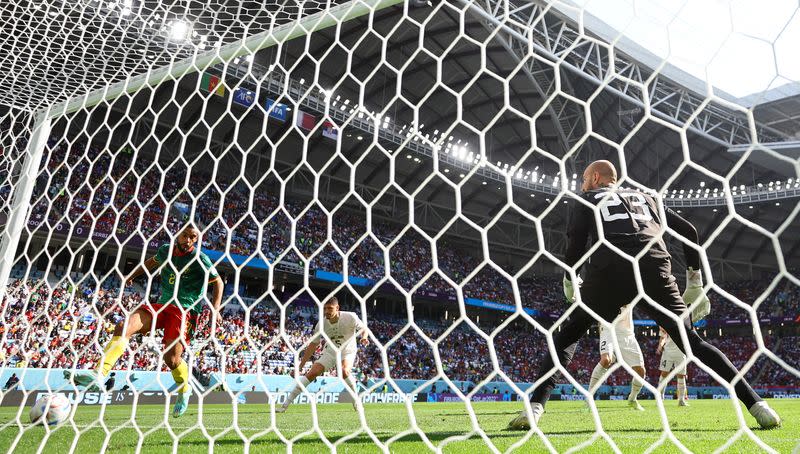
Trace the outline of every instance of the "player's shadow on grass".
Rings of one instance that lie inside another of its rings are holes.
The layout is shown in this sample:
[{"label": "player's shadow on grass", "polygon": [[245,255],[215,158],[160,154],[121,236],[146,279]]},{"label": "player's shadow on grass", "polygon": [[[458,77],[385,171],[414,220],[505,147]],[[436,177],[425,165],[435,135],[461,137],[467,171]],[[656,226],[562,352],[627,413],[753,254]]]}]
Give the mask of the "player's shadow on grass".
[{"label": "player's shadow on grass", "polygon": [[[429,440],[435,444],[451,437],[464,436],[464,431],[438,431],[426,433]],[[273,445],[285,446],[281,440],[272,434],[250,440],[250,445],[254,447],[262,447]],[[344,444],[366,444],[375,446],[371,437],[367,434],[361,434],[347,440]],[[243,445],[244,440],[237,438],[224,438],[215,440],[214,447]],[[179,440],[179,446],[207,446],[209,441],[204,438],[185,440]],[[293,445],[308,445],[315,444],[324,445],[322,439],[314,437],[305,437],[294,442]],[[525,432],[504,431],[490,434],[490,438],[521,437]],[[393,441],[393,443],[404,442],[417,442],[422,443],[422,438],[414,433]],[[155,448],[162,446],[172,446],[172,440],[164,440],[152,443],[145,442],[145,447]],[[334,443],[348,435],[328,436],[328,442]],[[391,437],[378,435],[379,439],[384,442]],[[469,439],[481,439],[476,434]]]},{"label": "player's shadow on grass", "polygon": [[[614,433],[663,433],[663,429],[660,427],[654,427],[652,428],[632,428],[612,429],[604,428],[605,432],[609,434],[613,439]],[[543,432],[545,436],[556,435],[566,435],[589,434],[594,434],[596,429],[565,430],[557,431],[552,431],[544,429]],[[719,428],[698,428],[676,429],[672,428],[673,432],[719,432]],[[509,429],[505,429],[506,432],[522,434],[526,432],[521,431],[517,431]]]}]

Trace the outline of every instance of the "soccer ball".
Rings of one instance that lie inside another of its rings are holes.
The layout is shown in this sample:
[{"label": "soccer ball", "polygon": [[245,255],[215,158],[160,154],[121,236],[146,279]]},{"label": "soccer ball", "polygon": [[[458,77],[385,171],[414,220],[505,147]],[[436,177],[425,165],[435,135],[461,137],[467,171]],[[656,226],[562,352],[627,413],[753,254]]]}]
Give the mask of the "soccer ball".
[{"label": "soccer ball", "polygon": [[45,394],[36,401],[33,405],[30,412],[30,420],[32,424],[46,424],[52,426],[58,425],[63,422],[69,417],[71,405],[67,397],[62,394]]}]

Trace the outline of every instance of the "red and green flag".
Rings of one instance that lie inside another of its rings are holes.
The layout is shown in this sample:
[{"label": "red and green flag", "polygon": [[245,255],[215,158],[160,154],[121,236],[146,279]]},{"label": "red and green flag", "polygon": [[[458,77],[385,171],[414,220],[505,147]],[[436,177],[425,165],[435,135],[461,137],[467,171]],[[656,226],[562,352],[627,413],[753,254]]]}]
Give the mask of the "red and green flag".
[{"label": "red and green flag", "polygon": [[220,77],[207,73],[203,73],[201,80],[201,89],[215,94],[219,96],[225,96],[225,88],[221,81]]}]

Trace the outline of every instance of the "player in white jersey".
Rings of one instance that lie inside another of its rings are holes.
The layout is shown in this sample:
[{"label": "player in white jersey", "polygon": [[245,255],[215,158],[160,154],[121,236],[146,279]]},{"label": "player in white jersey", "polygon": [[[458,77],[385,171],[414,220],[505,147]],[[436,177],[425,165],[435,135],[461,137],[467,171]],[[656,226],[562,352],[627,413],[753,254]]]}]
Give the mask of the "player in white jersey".
[{"label": "player in white jersey", "polygon": [[677,383],[677,388],[676,397],[679,406],[687,406],[689,405],[686,399],[687,395],[687,385],[686,380],[687,370],[685,361],[686,356],[678,347],[668,334],[662,329],[660,329],[660,335],[659,344],[656,353],[661,353],[661,357],[659,365],[660,373],[660,379],[662,383],[670,372],[678,368],[676,377]]},{"label": "player in white jersey", "polygon": [[[629,406],[640,411],[645,410],[638,402],[637,397],[643,385],[642,380],[638,377],[645,377],[645,370],[642,352],[634,335],[631,304],[620,308],[620,314],[616,319],[614,325],[615,334],[619,343],[619,348],[623,361],[631,367],[639,376],[632,379],[630,392],[628,398]],[[601,325],[600,330],[600,360],[592,372],[589,387],[590,392],[594,393],[599,385],[601,385],[609,368],[616,361],[613,334]]]},{"label": "player in white jersey", "polygon": [[[333,297],[324,304],[323,314],[324,318],[315,327],[315,335],[311,340],[302,357],[298,370],[302,370],[305,365],[311,358],[318,348],[323,331],[330,341],[326,343],[320,358],[315,361],[307,373],[299,378],[299,384],[296,384],[288,396],[286,402],[275,411],[282,414],[302,390],[324,372],[339,367],[344,381],[357,398],[357,388],[351,370],[356,360],[357,348],[356,341],[357,333],[361,333],[360,344],[365,347],[368,343],[368,334],[366,328],[358,315],[352,312],[340,311],[337,298]],[[353,406],[357,408],[357,399],[355,399]]]}]

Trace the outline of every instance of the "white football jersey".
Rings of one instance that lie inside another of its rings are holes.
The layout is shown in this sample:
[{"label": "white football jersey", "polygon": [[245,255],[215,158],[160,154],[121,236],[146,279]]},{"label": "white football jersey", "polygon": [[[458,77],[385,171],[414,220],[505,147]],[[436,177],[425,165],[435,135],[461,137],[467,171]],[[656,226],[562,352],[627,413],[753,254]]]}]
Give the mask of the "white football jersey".
[{"label": "white football jersey", "polygon": [[[358,315],[352,312],[340,311],[338,320],[335,324],[323,318],[315,327],[315,335],[311,341],[318,342],[322,339],[321,332],[325,333],[331,342],[326,342],[325,348],[335,352],[332,343],[341,350],[342,354],[349,354],[357,352],[356,338],[356,334],[364,330],[364,326]],[[320,330],[320,322],[322,325],[322,330]]]},{"label": "white football jersey", "polygon": [[664,346],[663,350],[665,353],[683,355],[683,352],[681,352],[677,345],[671,337],[672,336],[666,335],[667,340]]},{"label": "white football jersey", "polygon": [[626,305],[621,308],[621,312],[614,327],[618,338],[623,337],[630,336],[634,335],[632,315],[632,305]]}]

